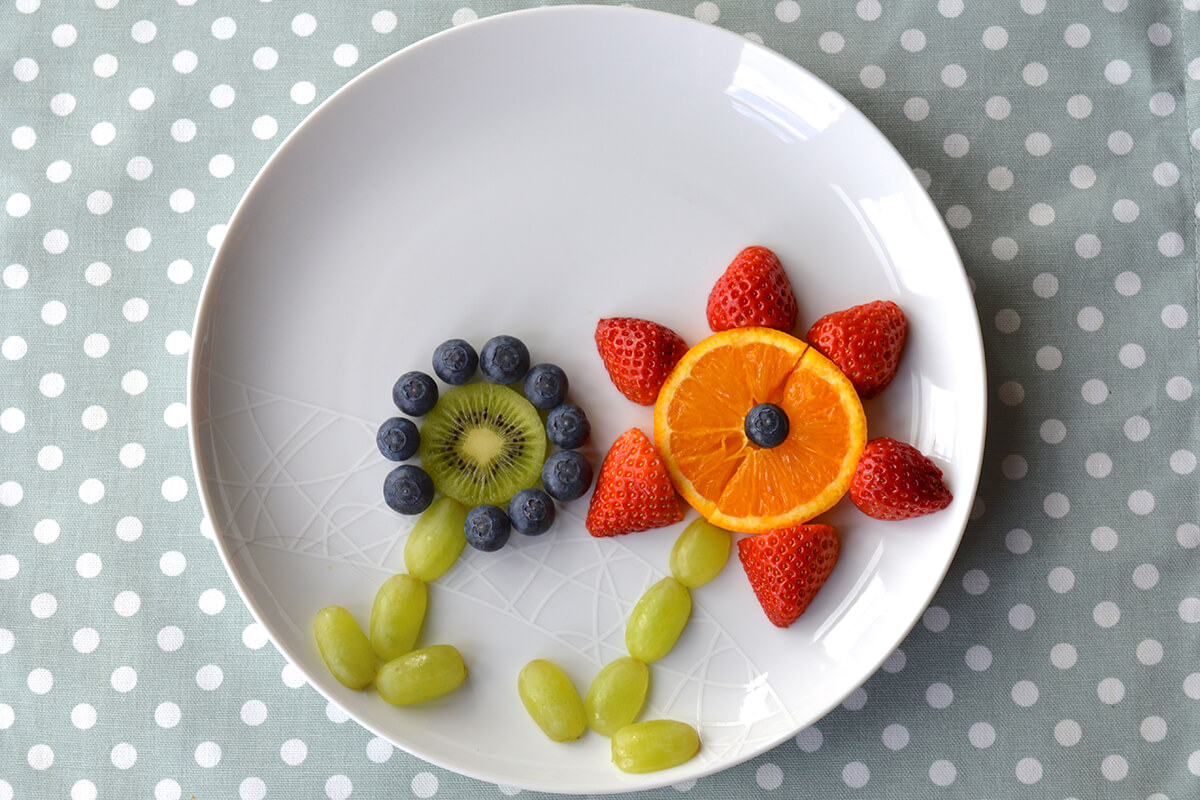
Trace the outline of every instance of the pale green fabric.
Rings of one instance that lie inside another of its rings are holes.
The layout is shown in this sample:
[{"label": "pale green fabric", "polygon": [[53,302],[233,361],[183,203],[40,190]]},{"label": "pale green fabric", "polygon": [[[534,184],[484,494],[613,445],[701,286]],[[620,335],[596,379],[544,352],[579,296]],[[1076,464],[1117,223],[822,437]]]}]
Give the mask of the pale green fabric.
[{"label": "pale green fabric", "polygon": [[[1195,0],[804,0],[641,3],[710,22],[762,41],[816,73],[860,107],[900,149],[945,215],[974,285],[988,354],[989,433],[978,502],[962,547],[933,605],[896,654],[838,710],[774,751],[716,776],[651,793],[649,797],[1076,798],[1192,798],[1200,796],[1200,529],[1197,525],[1196,147],[1200,147],[1200,3]],[[0,474],[0,798],[472,798],[514,794],[428,765],[373,738],[303,684],[243,608],[203,524],[186,446],[185,373],[190,328],[204,272],[234,205],[268,155],[317,103],[363,69],[425,35],[528,4],[507,0],[397,4],[292,0],[269,2],[4,0],[0,16]]]}]

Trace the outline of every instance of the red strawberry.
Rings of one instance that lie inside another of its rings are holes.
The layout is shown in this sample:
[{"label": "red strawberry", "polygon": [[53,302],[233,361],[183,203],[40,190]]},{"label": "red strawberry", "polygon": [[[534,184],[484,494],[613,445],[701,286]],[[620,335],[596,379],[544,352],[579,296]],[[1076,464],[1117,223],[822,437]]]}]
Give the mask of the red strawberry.
[{"label": "red strawberry", "polygon": [[733,260],[711,290],[707,305],[708,323],[713,332],[742,327],[768,327],[790,333],[795,325],[797,314],[797,302],[792,287],[776,255],[766,247],[752,246],[741,251]]},{"label": "red strawberry", "polygon": [[641,405],[653,405],[664,382],[675,365],[688,349],[683,339],[672,330],[652,321],[628,317],[600,319],[595,330],[595,340],[598,350],[613,383],[627,398]]},{"label": "red strawberry", "polygon": [[834,527],[823,524],[804,524],[745,537],[738,541],[738,556],[759,602],[771,623],[782,628],[788,627],[803,613],[833,570],[840,552],[840,540]]},{"label": "red strawberry", "polygon": [[664,464],[646,434],[637,428],[632,428],[617,438],[607,454],[599,472],[585,523],[588,532],[597,537],[606,537],[670,525],[683,519],[683,512]]},{"label": "red strawberry", "polygon": [[829,314],[819,319],[809,330],[805,338],[810,344],[836,364],[850,380],[861,398],[870,398],[882,392],[894,378],[907,334],[907,320],[899,306],[890,301],[875,301]]},{"label": "red strawberry", "polygon": [[868,442],[856,468],[849,492],[852,502],[867,515],[881,520],[899,520],[923,515],[945,508],[952,500],[952,495],[942,480],[942,472],[932,461],[913,446],[887,437],[879,437]]}]

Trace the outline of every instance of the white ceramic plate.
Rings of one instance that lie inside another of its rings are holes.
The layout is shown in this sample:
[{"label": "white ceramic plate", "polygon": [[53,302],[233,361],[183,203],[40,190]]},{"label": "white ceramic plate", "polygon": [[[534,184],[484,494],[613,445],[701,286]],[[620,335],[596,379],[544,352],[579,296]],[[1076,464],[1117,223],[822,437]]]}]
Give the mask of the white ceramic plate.
[{"label": "white ceramic plate", "polygon": [[[960,262],[937,212],[898,154],[848,102],[799,66],[740,36],[684,18],[627,8],[564,7],[501,15],[434,36],[387,59],[340,90],[289,137],[259,175],[236,211],[208,276],[196,322],[189,391],[195,470],[223,559],[249,608],[311,684],[368,729],[430,762],[492,782],[555,792],[605,793],[668,785],[720,770],[769,749],[821,717],[870,676],[918,619],[945,573],[966,524],[979,471],[984,428],[985,382],[978,318]],[[384,506],[380,484],[392,465],[377,454],[373,432],[394,410],[389,389],[399,373],[427,366],[437,343],[458,336],[477,344],[503,332],[526,340],[535,360],[560,363],[593,423],[592,464],[620,432],[635,425],[651,431],[651,410],[627,402],[608,381],[591,340],[597,319],[620,314],[656,319],[695,343],[706,334],[706,293],[734,254],[749,243],[772,247],[784,262],[799,297],[801,331],[826,312],[878,298],[893,298],[908,312],[912,331],[898,378],[882,396],[867,403],[870,432],[910,441],[941,464],[956,498],[945,512],[902,523],[872,522],[845,501],[827,516],[844,537],[842,560],[806,614],[788,630],[772,628],[757,605],[735,555],[716,581],[695,591],[694,616],[676,649],[652,667],[652,692],[643,718],[672,717],[698,726],[704,748],[685,766],[643,776],[623,775],[610,764],[608,740],[593,733],[572,744],[550,743],[523,712],[514,684],[521,665],[538,656],[560,663],[583,690],[603,663],[623,654],[623,621],[643,589],[667,573],[668,551],[682,526],[597,541],[584,531],[587,497],[565,505],[551,535],[515,538],[497,555],[470,551],[432,587],[424,643],[453,643],[463,652],[471,674],[459,692],[423,707],[398,708],[335,683],[320,660],[310,629],[317,609],[344,604],[365,624],[376,586],[402,567],[402,545],[411,521]]]}]

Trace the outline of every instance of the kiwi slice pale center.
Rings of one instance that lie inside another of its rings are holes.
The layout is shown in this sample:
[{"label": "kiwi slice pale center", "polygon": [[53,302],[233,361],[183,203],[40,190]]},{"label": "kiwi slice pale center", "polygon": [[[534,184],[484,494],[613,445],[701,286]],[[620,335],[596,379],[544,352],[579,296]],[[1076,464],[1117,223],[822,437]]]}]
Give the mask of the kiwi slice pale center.
[{"label": "kiwi slice pale center", "polygon": [[505,386],[485,383],[474,383],[452,388],[440,397],[435,407],[425,418],[421,427],[419,451],[422,463],[438,490],[469,507],[485,503],[505,506],[516,492],[536,485],[547,450],[544,426],[536,409],[521,395]]}]

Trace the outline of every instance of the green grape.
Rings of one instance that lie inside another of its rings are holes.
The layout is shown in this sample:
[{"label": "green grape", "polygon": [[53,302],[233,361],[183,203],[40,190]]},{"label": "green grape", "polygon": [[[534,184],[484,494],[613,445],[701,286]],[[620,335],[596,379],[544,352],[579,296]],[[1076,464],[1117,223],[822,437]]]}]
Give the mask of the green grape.
[{"label": "green grape", "polygon": [[460,686],[466,677],[466,667],[458,650],[450,645],[435,645],[407,653],[384,664],[376,677],[376,688],[382,698],[393,705],[406,705],[434,699],[449,693]]},{"label": "green grape", "polygon": [[631,612],[625,631],[625,641],[629,654],[639,661],[651,663],[665,656],[672,648],[685,627],[690,615],[692,603],[688,589],[673,577],[666,577],[649,588],[638,601]]},{"label": "green grape", "polygon": [[578,739],[585,731],[587,726],[583,702],[570,679],[561,667],[545,659],[535,659],[524,666],[518,676],[518,693],[526,710],[541,730],[553,741],[562,742]]},{"label": "green grape", "polygon": [[669,562],[671,573],[684,586],[694,588],[703,585],[717,576],[723,568],[730,554],[732,537],[730,533],[713,525],[703,518],[698,518],[688,525],[676,541],[671,552]]},{"label": "green grape", "polygon": [[415,644],[423,623],[427,606],[427,588],[424,582],[407,574],[402,573],[393,576],[383,583],[377,592],[372,608],[369,625],[369,639],[375,651],[382,660],[389,661],[412,650]]},{"label": "green grape", "polygon": [[644,703],[649,683],[649,669],[644,663],[626,655],[604,666],[593,680],[585,696],[584,703],[588,727],[604,736],[612,736],[616,731],[635,720]]},{"label": "green grape", "polygon": [[362,689],[376,677],[377,659],[369,641],[349,611],[339,606],[328,606],[318,612],[314,621],[314,632],[319,651],[328,669],[339,682],[351,689]]},{"label": "green grape", "polygon": [[464,526],[467,510],[461,503],[444,495],[433,502],[417,521],[408,535],[404,550],[404,560],[408,573],[425,582],[433,581],[452,567],[466,544]]},{"label": "green grape", "polygon": [[673,720],[653,720],[627,725],[616,732],[611,739],[612,759],[618,768],[627,773],[646,773],[673,767],[690,760],[699,751],[700,743],[698,733],[691,725]]}]

